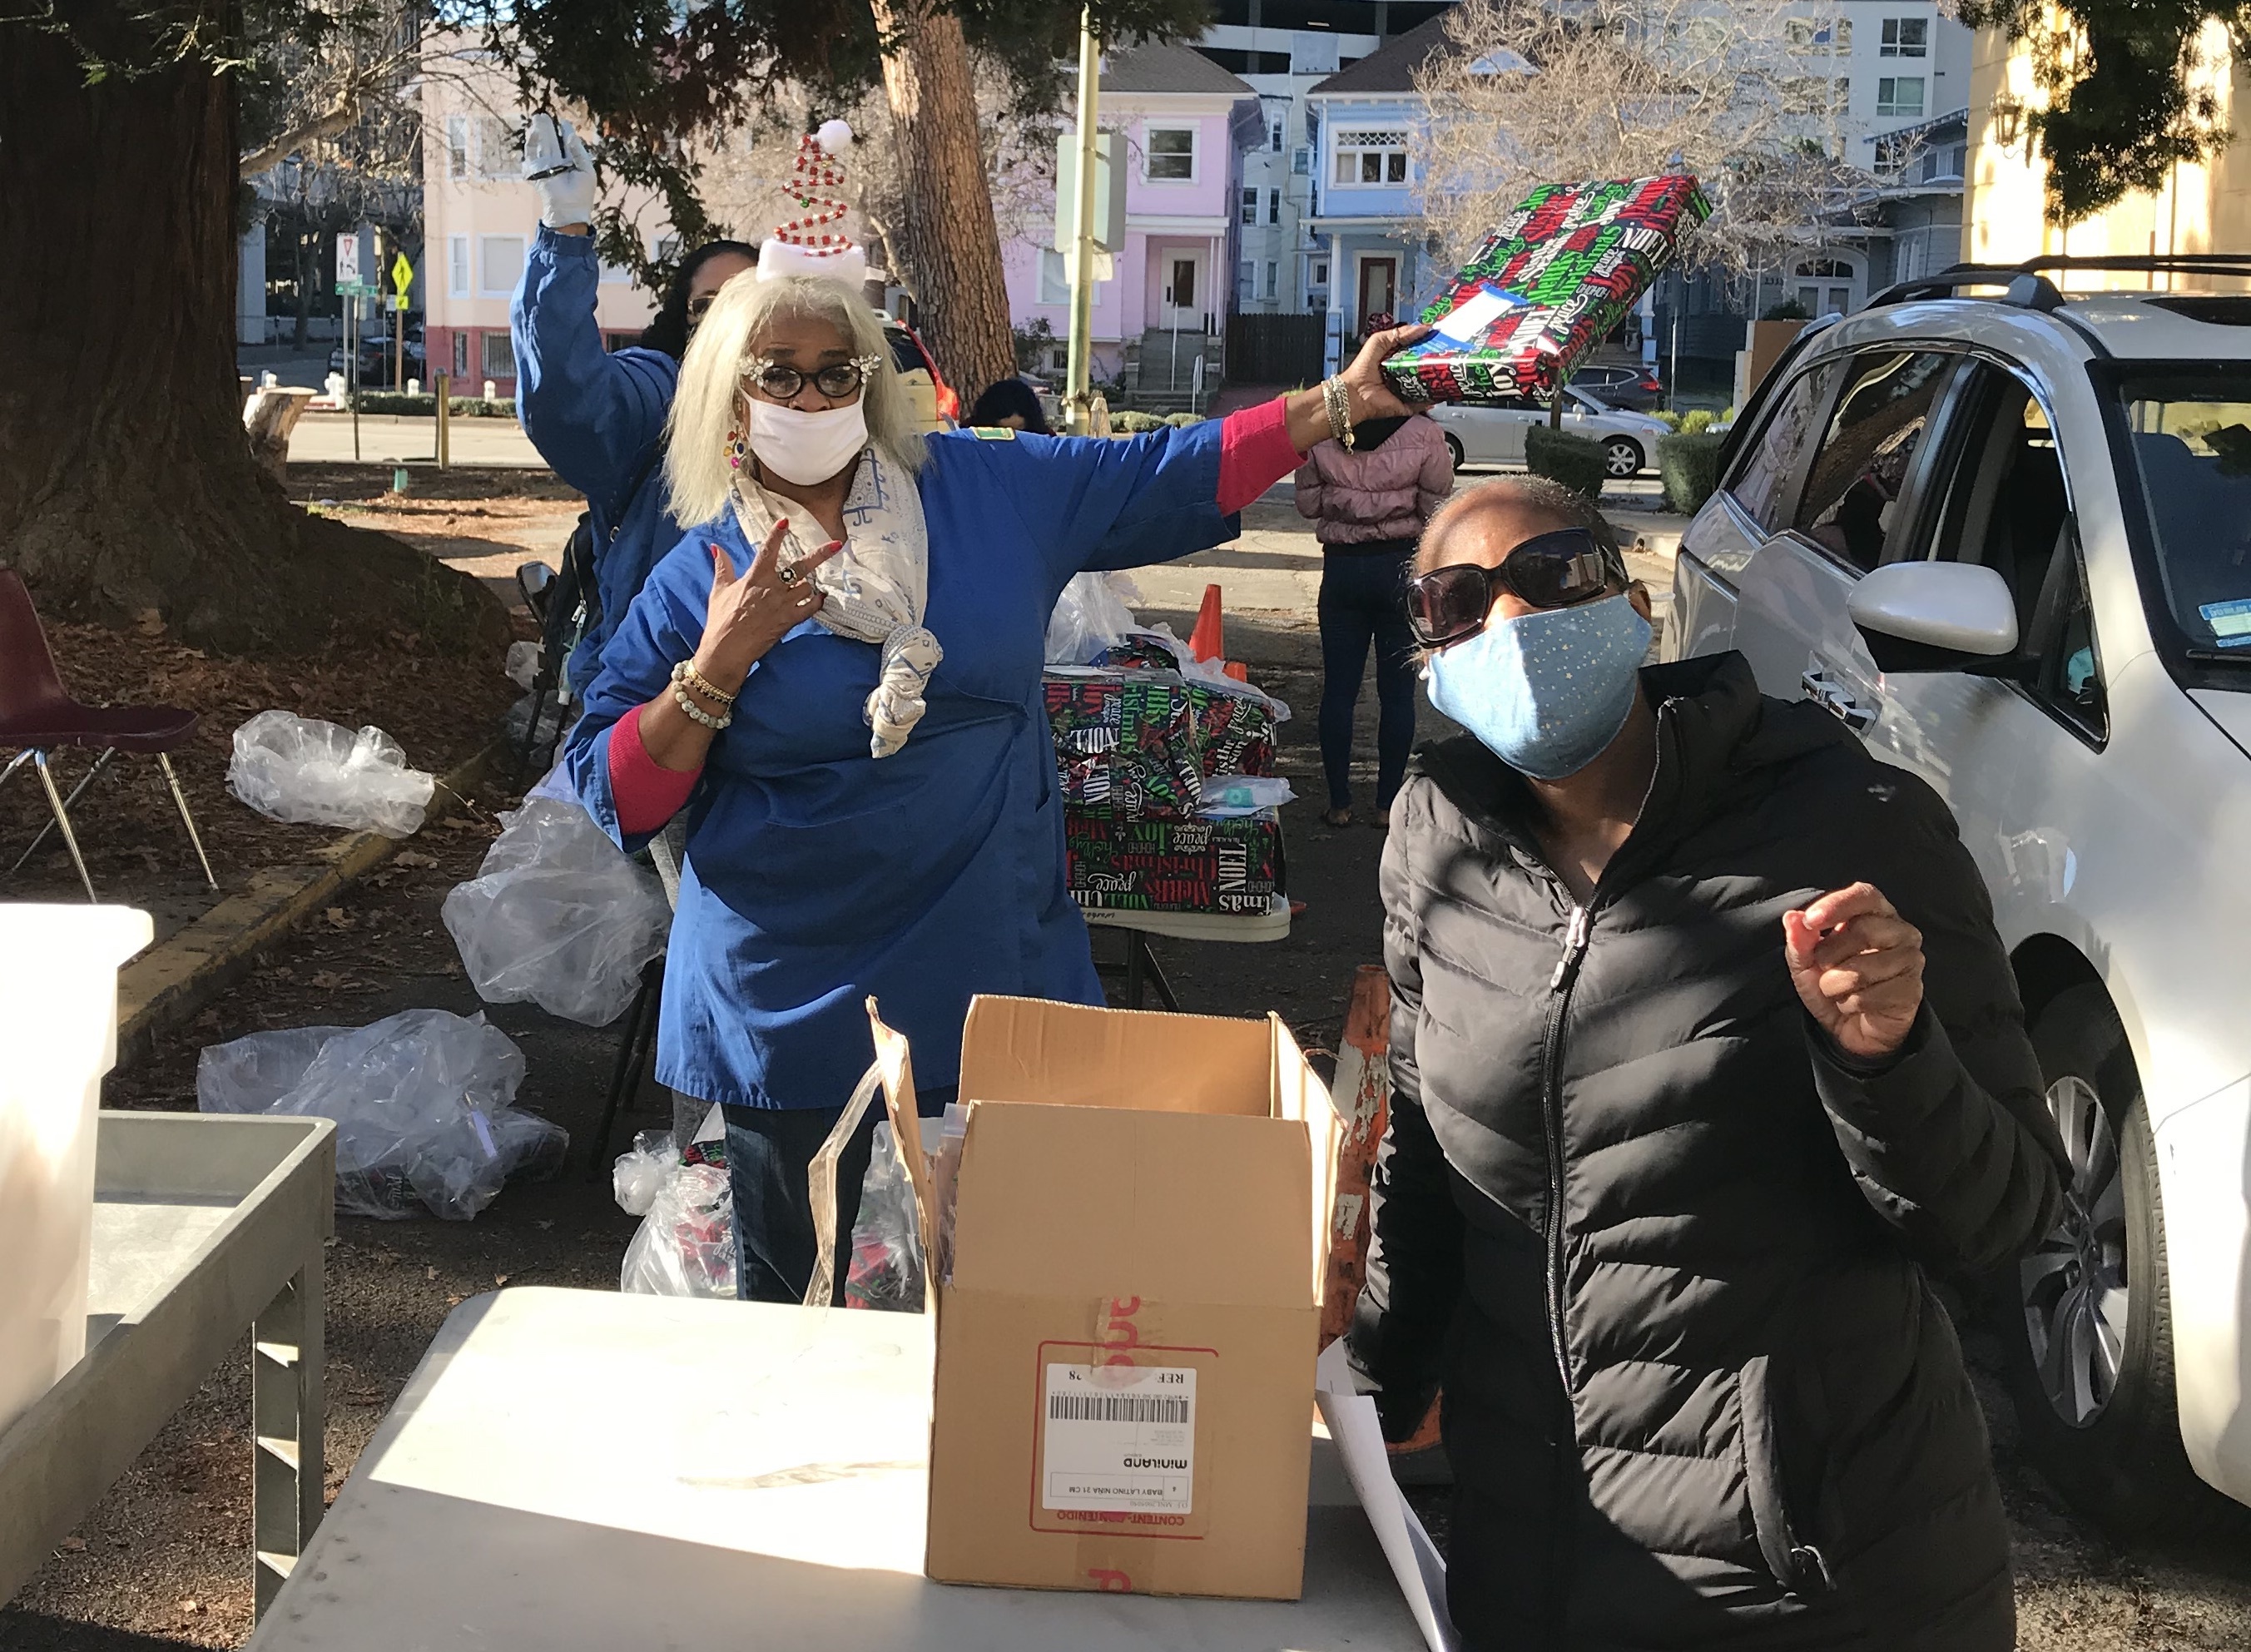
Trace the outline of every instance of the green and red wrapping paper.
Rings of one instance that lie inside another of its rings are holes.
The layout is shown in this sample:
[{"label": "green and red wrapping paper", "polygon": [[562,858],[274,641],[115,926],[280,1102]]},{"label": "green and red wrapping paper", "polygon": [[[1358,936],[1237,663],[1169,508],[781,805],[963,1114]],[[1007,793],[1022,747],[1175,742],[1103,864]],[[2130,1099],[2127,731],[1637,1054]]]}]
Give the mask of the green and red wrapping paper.
[{"label": "green and red wrapping paper", "polygon": [[1444,294],[1419,318],[1440,330],[1384,362],[1384,374],[1393,391],[1409,402],[1550,400],[1579,358],[1619,323],[1674,255],[1680,230],[1707,217],[1712,209],[1694,178],[1680,175],[1538,188],[1490,234]]}]

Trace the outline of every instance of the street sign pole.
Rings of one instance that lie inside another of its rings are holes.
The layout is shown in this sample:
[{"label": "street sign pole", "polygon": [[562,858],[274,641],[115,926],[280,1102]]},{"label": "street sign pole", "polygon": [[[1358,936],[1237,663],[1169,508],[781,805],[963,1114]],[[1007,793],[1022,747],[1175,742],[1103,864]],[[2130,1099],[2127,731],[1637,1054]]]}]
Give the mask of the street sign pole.
[{"label": "street sign pole", "polygon": [[1071,304],[1068,350],[1066,410],[1067,427],[1074,434],[1091,434],[1091,343],[1098,137],[1099,55],[1090,5],[1083,12],[1079,59],[1077,116],[1077,160],[1070,275]]},{"label": "street sign pole", "polygon": [[348,400],[350,406],[355,463],[360,462],[361,455],[357,385],[358,353],[358,296],[357,291],[348,296],[345,329],[346,357],[345,368]]}]

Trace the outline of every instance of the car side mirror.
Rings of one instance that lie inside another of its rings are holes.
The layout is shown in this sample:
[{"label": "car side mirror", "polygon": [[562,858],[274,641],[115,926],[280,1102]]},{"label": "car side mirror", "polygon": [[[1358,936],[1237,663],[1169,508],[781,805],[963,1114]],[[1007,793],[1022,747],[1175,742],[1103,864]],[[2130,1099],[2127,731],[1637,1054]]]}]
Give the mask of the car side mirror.
[{"label": "car side mirror", "polygon": [[2006,581],[1994,570],[1978,564],[1915,560],[1875,568],[1857,583],[1848,600],[1848,614],[1862,635],[1878,668],[1887,674],[1961,670],[1980,675],[2014,676],[2019,635],[2015,602]]}]

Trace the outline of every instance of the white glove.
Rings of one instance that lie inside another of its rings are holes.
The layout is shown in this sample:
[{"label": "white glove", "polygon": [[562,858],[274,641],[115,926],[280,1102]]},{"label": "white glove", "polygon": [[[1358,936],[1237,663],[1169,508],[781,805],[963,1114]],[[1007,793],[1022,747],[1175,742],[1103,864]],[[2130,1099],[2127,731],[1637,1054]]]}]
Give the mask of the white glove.
[{"label": "white glove", "polygon": [[542,200],[541,222],[553,230],[590,223],[596,200],[596,184],[590,154],[570,124],[546,115],[535,115],[529,120],[524,138],[523,178],[537,189]]}]

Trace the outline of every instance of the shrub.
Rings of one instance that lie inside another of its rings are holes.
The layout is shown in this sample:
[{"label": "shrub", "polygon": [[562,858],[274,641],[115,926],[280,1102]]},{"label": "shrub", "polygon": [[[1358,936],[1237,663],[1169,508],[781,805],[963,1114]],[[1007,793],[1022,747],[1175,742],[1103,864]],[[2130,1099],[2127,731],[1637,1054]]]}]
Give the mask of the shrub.
[{"label": "shrub", "polygon": [[[436,402],[434,393],[407,394],[401,392],[362,391],[354,398],[357,411],[367,415],[434,416]],[[450,413],[456,417],[515,417],[515,402],[509,398],[488,401],[481,398],[449,397]]]},{"label": "shrub", "polygon": [[1175,427],[1187,427],[1204,421],[1204,415],[1188,412],[1181,412],[1164,416],[1163,424]]},{"label": "shrub", "polygon": [[1694,515],[1716,489],[1718,458],[1724,438],[1707,430],[1661,436],[1656,443],[1657,465],[1667,509],[1682,515]]},{"label": "shrub", "polygon": [[1709,410],[1699,408],[1692,410],[1681,417],[1676,427],[1681,434],[1698,434],[1708,430],[1715,421],[1714,413]]},{"label": "shrub", "polygon": [[1768,308],[1758,318],[1763,321],[1809,320],[1811,316],[1807,308],[1793,296],[1780,301]]},{"label": "shrub", "polygon": [[1681,427],[1682,415],[1671,410],[1658,409],[1650,411],[1648,416],[1666,425],[1669,429],[1676,431]]},{"label": "shrub", "polygon": [[1526,430],[1527,466],[1532,473],[1553,479],[1592,500],[1598,499],[1605,479],[1603,448],[1597,441],[1541,426],[1532,426]]},{"label": "shrub", "polygon": [[1165,421],[1146,412],[1129,409],[1112,412],[1110,418],[1111,428],[1114,434],[1135,434],[1146,433],[1162,427]]}]

